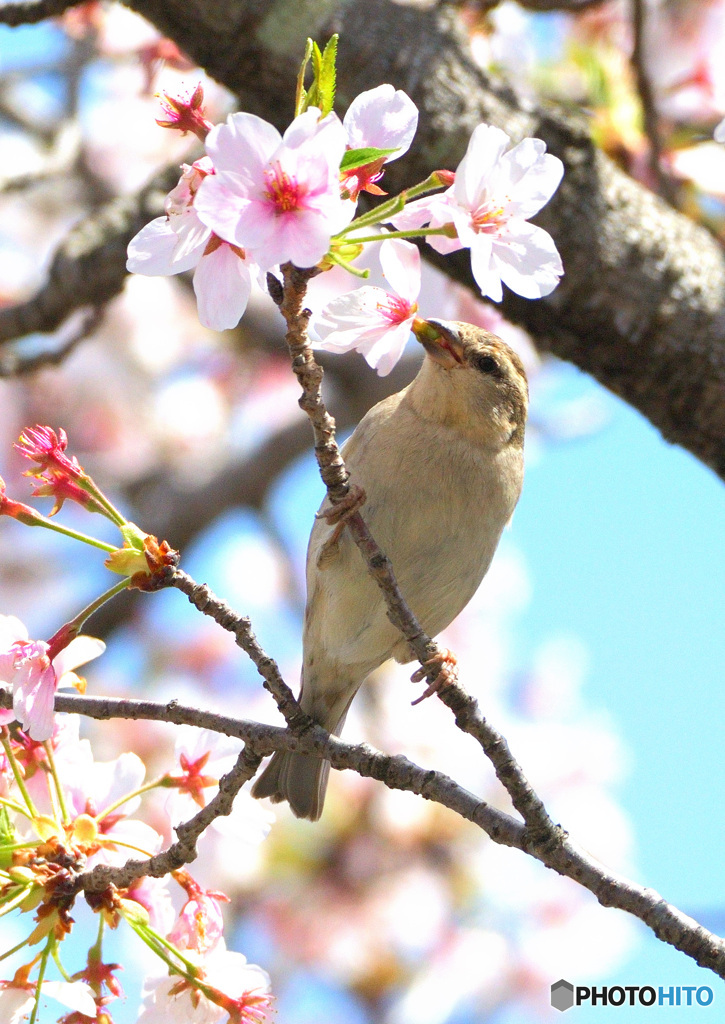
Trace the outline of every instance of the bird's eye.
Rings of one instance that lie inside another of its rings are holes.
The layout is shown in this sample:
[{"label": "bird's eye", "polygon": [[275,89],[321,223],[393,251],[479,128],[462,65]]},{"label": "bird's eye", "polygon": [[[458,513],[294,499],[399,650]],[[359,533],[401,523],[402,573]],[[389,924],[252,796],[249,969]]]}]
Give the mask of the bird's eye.
[{"label": "bird's eye", "polygon": [[500,375],[501,371],[498,363],[494,357],[487,354],[485,354],[478,357],[476,361],[476,366],[482,373]]}]

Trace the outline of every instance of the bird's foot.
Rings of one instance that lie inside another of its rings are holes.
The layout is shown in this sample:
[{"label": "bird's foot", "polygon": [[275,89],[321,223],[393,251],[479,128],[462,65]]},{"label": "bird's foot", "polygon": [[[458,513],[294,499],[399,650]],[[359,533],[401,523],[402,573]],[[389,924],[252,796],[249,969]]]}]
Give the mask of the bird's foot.
[{"label": "bird's foot", "polygon": [[317,561],[318,568],[324,568],[326,562],[337,553],[340,537],[349,518],[360,510],[366,499],[366,493],[362,487],[352,484],[345,497],[330,508],[316,514],[316,518],[325,520],[335,528],[320,550]]},{"label": "bird's foot", "polygon": [[439,652],[429,659],[411,675],[411,682],[421,682],[427,677],[429,669],[438,665],[438,670],[434,679],[429,684],[423,694],[412,702],[413,707],[435,693],[458,681],[457,658],[448,648],[442,648]]},{"label": "bird's foot", "polygon": [[362,507],[366,500],[366,493],[363,488],[355,484],[351,484],[344,498],[327,509],[316,514],[316,518],[325,520],[331,525],[341,525]]}]

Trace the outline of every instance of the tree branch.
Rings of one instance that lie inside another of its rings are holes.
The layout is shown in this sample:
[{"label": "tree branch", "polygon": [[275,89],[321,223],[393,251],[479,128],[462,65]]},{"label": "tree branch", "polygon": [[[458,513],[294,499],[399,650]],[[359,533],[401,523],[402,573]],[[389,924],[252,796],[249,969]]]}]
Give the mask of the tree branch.
[{"label": "tree branch", "polygon": [[[352,769],[362,776],[375,778],[391,788],[413,792],[454,811],[479,826],[493,841],[528,853],[562,876],[569,877],[593,893],[601,905],[626,911],[644,922],[656,936],[694,959],[699,964],[725,979],[725,941],[703,927],[656,892],[608,870],[561,831],[554,842],[546,842],[515,819],[474,796],[443,773],[418,767],[402,755],[387,756],[364,744],[352,745],[328,734],[318,725],[302,736],[295,736],[287,729],[230,718],[172,702],[165,704],[124,699],[55,695],[55,711],[81,714],[100,720],[116,718],[161,721],[198,726],[240,738],[249,750],[249,761],[255,755],[262,757],[281,749],[311,753],[329,760],[337,770]],[[97,867],[82,877],[85,891],[96,891],[110,884],[128,884],[146,871],[137,871],[137,863],[147,867],[149,863],[132,861],[119,868]],[[12,695],[0,689],[0,706],[11,707]],[[234,785],[246,771],[237,763]],[[198,815],[186,824],[192,837]],[[154,861],[153,870],[158,871],[158,861]],[[225,802],[222,796],[215,809]]]},{"label": "tree branch", "polygon": [[61,15],[68,9],[79,4],[83,0],[21,0],[21,2],[1,3],[0,8],[0,24],[4,24],[10,27],[18,27],[22,25],[35,24],[45,19]]},{"label": "tree branch", "polygon": [[163,214],[163,202],[166,194],[178,180],[178,167],[164,169],[136,196],[117,199],[103,207],[95,214],[73,227],[53,258],[46,283],[31,299],[21,304],[0,309],[0,345],[31,333],[56,331],[75,310],[87,306],[100,307],[121,291],[125,280],[128,241],[150,220]]}]

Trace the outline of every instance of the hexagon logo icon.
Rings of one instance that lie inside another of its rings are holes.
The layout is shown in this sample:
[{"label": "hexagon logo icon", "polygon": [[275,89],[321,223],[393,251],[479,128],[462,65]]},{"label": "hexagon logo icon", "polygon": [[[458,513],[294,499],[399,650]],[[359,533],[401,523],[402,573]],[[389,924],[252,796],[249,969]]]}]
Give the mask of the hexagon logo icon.
[{"label": "hexagon logo icon", "polygon": [[572,1007],[574,1002],[574,986],[570,983],[562,979],[551,985],[551,1006],[562,1012]]}]

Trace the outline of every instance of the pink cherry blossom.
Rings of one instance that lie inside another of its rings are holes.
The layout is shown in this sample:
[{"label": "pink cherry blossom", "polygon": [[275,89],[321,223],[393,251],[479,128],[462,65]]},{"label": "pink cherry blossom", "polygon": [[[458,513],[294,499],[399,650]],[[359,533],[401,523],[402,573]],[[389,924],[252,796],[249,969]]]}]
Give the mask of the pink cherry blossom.
[{"label": "pink cherry blossom", "polygon": [[[162,845],[162,838],[157,831],[145,823],[130,817],[140,804],[140,798],[137,794],[124,801],[126,794],[135,793],[144,782],[146,771],[145,765],[135,753],[126,752],[109,762],[95,761],[88,745],[84,758],[67,767],[63,779],[69,810],[75,815],[85,814],[97,819],[99,849],[88,858],[88,868],[98,863],[122,864],[136,851],[148,856],[159,851]],[[103,812],[113,805],[114,809],[107,815]]]},{"label": "pink cherry blossom", "polygon": [[416,245],[397,239],[390,239],[383,242],[380,248],[380,260],[383,272],[394,291],[389,291],[373,286],[365,286],[333,299],[314,320],[314,326],[320,338],[313,346],[332,352],[343,353],[354,349],[362,353],[369,364],[382,376],[387,375],[401,356],[407,342],[418,308],[417,303],[421,282],[420,256]]},{"label": "pink cherry blossom", "polygon": [[395,90],[391,84],[384,84],[360,94],[351,103],[343,120],[349,149],[361,149],[370,147],[378,149],[395,149],[395,153],[369,164],[342,174],[343,183],[352,197],[356,198],[360,191],[368,191],[374,194],[385,194],[374,184],[381,178],[383,165],[400,157],[409,149],[417,128],[419,110],[403,90]]},{"label": "pink cherry blossom", "polygon": [[17,718],[33,740],[40,741],[49,739],[53,731],[53,707],[55,692],[59,686],[72,686],[80,681],[74,669],[100,655],[106,648],[101,640],[86,636],[78,636],[51,660],[48,654],[49,646],[46,642],[29,640],[26,629],[18,619],[2,616],[0,628],[0,684],[13,688],[13,711],[0,711],[0,724]]},{"label": "pink cherry blossom", "polygon": [[[205,957],[198,957],[196,961],[201,969],[201,980],[213,989],[218,1003],[175,975],[164,975],[147,978],[144,983],[142,1004],[137,1024],[222,1024],[232,1019],[238,1024],[260,1024],[271,1019],[270,1012],[271,997],[269,976],[261,967],[248,963],[242,954],[228,951],[220,945]],[[194,958],[193,951],[184,951],[189,960]]]},{"label": "pink cherry blossom", "polygon": [[222,239],[248,250],[264,271],[287,260],[305,268],[316,264],[327,252],[331,237],[349,222],[354,214],[354,205],[343,201],[340,193],[339,168],[347,140],[345,128],[333,112],[320,121],[320,110],[311,107],[293,121],[282,137],[271,124],[250,113],[235,113],[209,133],[207,145],[216,173],[203,179],[196,198],[195,209],[202,221]]},{"label": "pink cherry blossom", "polygon": [[[175,747],[175,758],[179,765],[171,774],[175,786],[164,806],[172,828],[190,818],[216,794],[219,779],[235,765],[241,746],[238,740],[207,730],[183,725],[178,729]],[[230,815],[216,818],[211,825],[211,829],[244,844],[257,845],[266,838],[275,819],[273,814],[243,790],[237,795]]]},{"label": "pink cherry blossom", "polygon": [[483,294],[496,301],[502,301],[502,282],[518,294],[530,299],[544,297],[555,288],[564,269],[553,239],[546,231],[527,222],[552,196],[562,177],[563,165],[557,157],[547,153],[545,143],[538,139],[527,138],[508,150],[510,140],[506,132],[483,123],[474,130],[467,151],[456,172],[454,183],[445,193],[415,201],[393,220],[398,229],[418,228],[426,224],[434,228],[450,225],[458,237],[428,236],[428,241],[438,252],[447,253],[465,247],[470,248],[473,275]]},{"label": "pink cherry blossom", "polygon": [[195,882],[187,872],[177,872],[175,877],[186,890],[189,897],[180,912],[177,920],[167,938],[178,948],[190,949],[202,954],[209,954],[221,941],[223,933],[223,917],[220,904],[229,901],[229,897],[220,891],[205,890]]},{"label": "pink cherry blossom", "polygon": [[206,157],[189,166],[185,164],[180,181],[167,197],[165,205],[166,216],[158,218],[147,225],[129,242],[127,268],[130,272],[151,276],[167,276],[195,269],[193,280],[200,322],[212,330],[223,330],[235,327],[246,309],[256,268],[243,249],[220,239],[200,219],[195,208],[195,200],[200,186],[205,178],[213,174],[212,162]]}]

